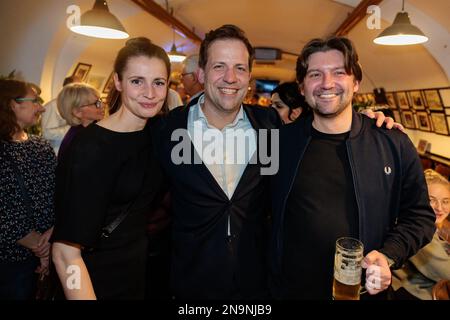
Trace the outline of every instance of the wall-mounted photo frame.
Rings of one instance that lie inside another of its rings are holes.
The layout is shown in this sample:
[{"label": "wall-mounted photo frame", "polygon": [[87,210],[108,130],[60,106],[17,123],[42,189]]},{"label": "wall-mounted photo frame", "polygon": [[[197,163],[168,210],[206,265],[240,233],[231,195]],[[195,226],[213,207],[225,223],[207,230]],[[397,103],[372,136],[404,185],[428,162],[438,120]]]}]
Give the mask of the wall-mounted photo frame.
[{"label": "wall-mounted photo frame", "polygon": [[398,92],[396,92],[395,95],[397,99],[397,102],[400,109],[404,110],[408,110],[409,108],[408,100],[407,97],[406,92],[402,91]]},{"label": "wall-mounted photo frame", "polygon": [[392,111],[393,113],[395,122],[402,123],[402,121],[400,113],[398,110],[394,110]]},{"label": "wall-mounted photo frame", "polygon": [[408,94],[410,102],[410,106],[411,105],[413,109],[418,110],[424,110],[425,108],[425,104],[420,90],[415,90],[417,91],[409,91]]},{"label": "wall-mounted photo frame", "polygon": [[393,92],[389,92],[385,94],[386,96],[387,101],[390,109],[397,109],[397,105],[395,101],[394,93]]},{"label": "wall-mounted photo frame", "polygon": [[110,72],[112,73],[110,74],[107,81],[106,82],[102,92],[104,94],[108,94],[110,92],[114,85],[114,80],[113,78],[114,72]]},{"label": "wall-mounted photo frame", "polygon": [[450,128],[450,116],[446,116],[447,123],[447,127]]},{"label": "wall-mounted photo frame", "polygon": [[426,131],[431,131],[431,126],[429,117],[426,111],[420,111],[416,113],[417,121],[417,127],[419,130]]},{"label": "wall-mounted photo frame", "polygon": [[435,89],[431,90],[424,90],[424,93],[426,104],[429,110],[443,110],[443,106],[439,93],[439,91]]},{"label": "wall-mounted photo frame", "polygon": [[450,115],[450,108],[445,108],[445,113],[446,115]]},{"label": "wall-mounted photo frame", "polygon": [[443,106],[446,107],[450,107],[450,88],[445,88],[447,89],[439,89],[439,92]]},{"label": "wall-mounted photo frame", "polygon": [[428,150],[430,145],[428,141],[423,139],[420,139],[418,143],[417,150],[419,154],[424,155]]},{"label": "wall-mounted photo frame", "polygon": [[78,80],[82,82],[86,82],[88,74],[92,67],[92,65],[84,63],[78,63],[74,70],[72,74],[72,77],[74,77],[78,79]]},{"label": "wall-mounted photo frame", "polygon": [[432,112],[430,116],[431,120],[433,124],[434,132],[438,134],[447,135],[449,134],[449,130],[446,119],[445,114],[440,112]]},{"label": "wall-mounted photo frame", "polygon": [[414,117],[413,113],[410,111],[404,111],[401,113],[402,117],[402,124],[407,128],[414,129],[416,128],[415,124]]},{"label": "wall-mounted photo frame", "polygon": [[372,106],[375,105],[375,95],[372,93],[367,93],[366,95],[368,103],[369,101],[371,106],[372,104]]},{"label": "wall-mounted photo frame", "polygon": [[101,90],[103,82],[105,81],[105,77],[100,75],[90,74],[86,82],[90,85],[97,89],[99,91]]},{"label": "wall-mounted photo frame", "polygon": [[358,104],[362,104],[363,102],[362,94],[356,93],[358,94],[354,94],[354,102]]}]

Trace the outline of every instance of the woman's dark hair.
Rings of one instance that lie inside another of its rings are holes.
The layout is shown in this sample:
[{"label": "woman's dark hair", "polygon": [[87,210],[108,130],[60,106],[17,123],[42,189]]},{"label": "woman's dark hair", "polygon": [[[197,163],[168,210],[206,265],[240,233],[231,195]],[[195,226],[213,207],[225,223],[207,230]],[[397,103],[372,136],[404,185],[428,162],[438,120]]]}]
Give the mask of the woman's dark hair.
[{"label": "woman's dark hair", "polygon": [[301,115],[302,117],[308,114],[310,110],[309,106],[305,100],[304,96],[300,94],[298,84],[298,83],[294,81],[292,82],[286,82],[279,85],[271,92],[271,95],[278,93],[279,96],[283,103],[285,103],[289,108],[288,118],[292,121],[295,119],[291,119],[292,111],[293,109],[302,108],[302,112]]},{"label": "woman's dark hair", "polygon": [[[114,65],[114,72],[118,74],[119,80],[122,80],[123,72],[125,71],[128,62],[130,58],[144,56],[150,58],[155,58],[159,59],[164,62],[169,80],[171,72],[171,67],[169,58],[167,54],[164,49],[152,43],[148,38],[142,37],[136,37],[128,40],[123,48],[119,52],[116,58]],[[161,110],[165,113],[168,111],[167,104],[168,103],[164,103],[163,110]]]},{"label": "woman's dark hair", "polygon": [[242,41],[245,45],[248,51],[249,55],[249,71],[253,70],[252,69],[252,65],[254,58],[254,50],[243,30],[236,26],[228,24],[229,25],[224,25],[219,28],[212,30],[206,34],[205,38],[202,42],[200,47],[199,60],[199,67],[204,69],[207,63],[208,57],[208,50],[214,41],[219,40],[237,40]]},{"label": "woman's dark hair", "polygon": [[29,90],[33,90],[33,86],[29,83],[17,80],[7,79],[2,79],[0,82],[0,141],[11,141],[13,136],[20,128],[17,123],[17,119],[15,114],[12,108],[12,101],[16,99],[25,97]]},{"label": "woman's dark hair", "polygon": [[123,48],[119,52],[116,58],[114,65],[114,70],[118,75],[119,79],[122,80],[123,73],[125,69],[130,58],[136,57],[143,56],[150,58],[157,58],[163,61],[165,64],[168,76],[170,78],[170,61],[168,57],[166,52],[160,47],[152,43],[148,38],[142,37],[136,37],[128,40]]},{"label": "woman's dark hair", "polygon": [[344,58],[344,66],[348,75],[353,75],[358,82],[361,82],[362,78],[362,70],[359,61],[358,55],[351,40],[344,37],[333,36],[325,39],[313,39],[306,44],[297,60],[296,71],[296,77],[298,82],[302,84],[308,69],[308,60],[311,55],[318,52],[324,52],[332,50],[337,50],[343,54]]}]

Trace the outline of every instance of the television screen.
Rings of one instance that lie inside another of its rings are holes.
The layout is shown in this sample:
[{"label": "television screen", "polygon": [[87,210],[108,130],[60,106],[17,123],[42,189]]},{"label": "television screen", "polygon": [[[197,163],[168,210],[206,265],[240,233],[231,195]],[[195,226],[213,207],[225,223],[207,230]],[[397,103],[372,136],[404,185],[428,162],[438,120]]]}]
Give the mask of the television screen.
[{"label": "television screen", "polygon": [[269,93],[273,90],[278,86],[279,82],[278,80],[268,80],[256,79],[255,84],[256,82],[256,92],[259,93]]}]

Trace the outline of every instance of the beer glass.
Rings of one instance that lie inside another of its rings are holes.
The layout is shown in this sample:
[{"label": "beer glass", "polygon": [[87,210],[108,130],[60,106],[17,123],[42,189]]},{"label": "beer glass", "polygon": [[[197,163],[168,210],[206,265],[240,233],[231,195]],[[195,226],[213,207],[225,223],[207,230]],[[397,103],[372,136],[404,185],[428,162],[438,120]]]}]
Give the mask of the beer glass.
[{"label": "beer glass", "polygon": [[337,238],[336,245],[334,267],[333,292],[333,300],[360,300],[360,289],[362,269],[361,264],[363,257],[363,246],[362,242],[356,239],[348,237]]}]

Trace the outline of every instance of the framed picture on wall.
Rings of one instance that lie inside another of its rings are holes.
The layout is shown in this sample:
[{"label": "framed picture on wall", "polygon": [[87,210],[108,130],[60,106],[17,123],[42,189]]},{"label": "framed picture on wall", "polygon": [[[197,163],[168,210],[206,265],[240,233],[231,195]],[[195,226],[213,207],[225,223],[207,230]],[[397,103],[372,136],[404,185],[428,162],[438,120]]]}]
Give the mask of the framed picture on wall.
[{"label": "framed picture on wall", "polygon": [[397,105],[395,101],[394,93],[393,92],[390,92],[386,93],[386,96],[388,104],[391,109],[397,109]]},{"label": "framed picture on wall", "polygon": [[111,90],[114,85],[114,80],[113,78],[114,72],[111,72],[111,73],[108,78],[103,89],[103,94],[108,94]]},{"label": "framed picture on wall", "polygon": [[395,122],[402,123],[402,121],[400,113],[398,110],[393,110],[393,113]]},{"label": "framed picture on wall", "polygon": [[366,94],[367,100],[370,104],[371,105],[375,105],[375,95],[372,93],[368,93]]},{"label": "framed picture on wall", "polygon": [[85,82],[86,80],[90,70],[92,67],[92,65],[83,63],[78,63],[73,72],[72,76],[80,80],[78,81]]},{"label": "framed picture on wall", "polygon": [[416,128],[413,113],[410,111],[404,111],[401,113],[402,117],[402,124],[407,128],[414,129]]},{"label": "framed picture on wall", "polygon": [[354,102],[359,104],[363,103],[363,99],[361,94],[358,93],[354,95]]},{"label": "framed picture on wall", "polygon": [[450,107],[450,88],[445,88],[447,89],[440,89],[439,92],[443,106],[446,107]]},{"label": "framed picture on wall", "polygon": [[434,130],[435,133],[440,134],[447,135],[449,134],[449,130],[446,119],[444,113],[437,112],[433,112],[430,116],[433,124]]},{"label": "framed picture on wall", "polygon": [[99,91],[100,91],[103,83],[106,77],[99,75],[90,74],[87,80],[87,83],[91,85]]},{"label": "framed picture on wall", "polygon": [[420,111],[416,113],[417,119],[417,128],[423,131],[431,131],[431,129],[430,120],[428,115],[427,112],[423,111]]},{"label": "framed picture on wall", "polygon": [[445,108],[445,113],[446,115],[450,115],[450,108]]},{"label": "framed picture on wall", "polygon": [[412,91],[408,92],[408,95],[410,99],[410,105],[416,110],[424,110],[425,108],[425,104],[420,90],[415,90],[417,91]]},{"label": "framed picture on wall", "polygon": [[397,92],[395,93],[397,100],[398,105],[400,109],[404,110],[408,110],[409,108],[409,106],[407,97],[406,92],[402,91],[401,92]]},{"label": "framed picture on wall", "polygon": [[424,154],[428,151],[429,145],[428,141],[423,139],[420,139],[418,143],[418,147],[417,148],[418,153],[423,155]]},{"label": "framed picture on wall", "polygon": [[443,105],[438,90],[425,90],[424,93],[426,102],[426,106],[427,104],[429,110],[443,110]]},{"label": "framed picture on wall", "polygon": [[447,127],[450,128],[450,116],[446,116],[447,123]]}]

